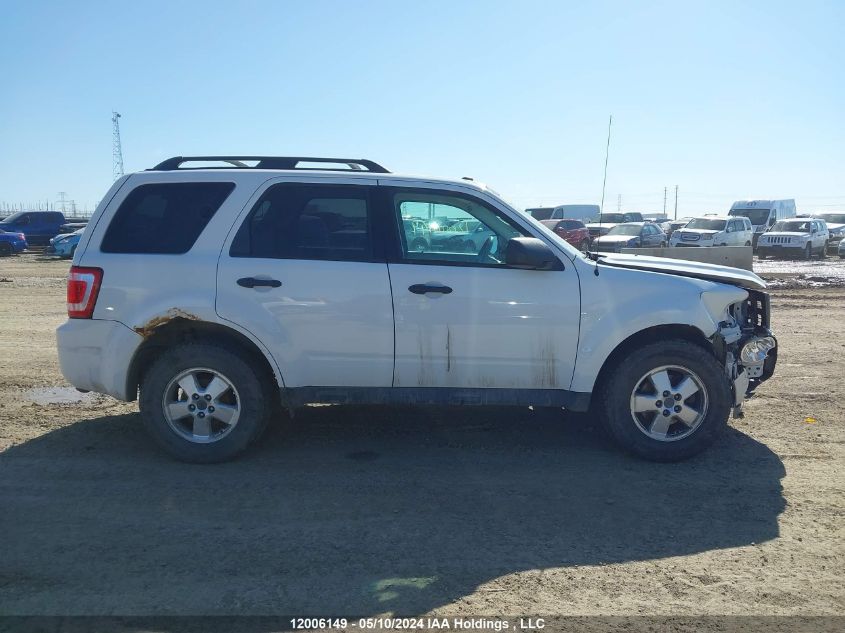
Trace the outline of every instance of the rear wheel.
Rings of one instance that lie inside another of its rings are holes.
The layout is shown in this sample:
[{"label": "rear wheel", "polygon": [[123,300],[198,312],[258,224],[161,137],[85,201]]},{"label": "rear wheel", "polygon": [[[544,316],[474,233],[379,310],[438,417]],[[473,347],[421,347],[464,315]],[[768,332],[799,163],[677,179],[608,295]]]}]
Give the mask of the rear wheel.
[{"label": "rear wheel", "polygon": [[4,242],[0,242],[0,257],[10,256],[12,253],[12,247],[10,243]]},{"label": "rear wheel", "polygon": [[822,259],[826,259],[828,250],[829,244],[828,242],[825,242],[820,252],[819,258]]},{"label": "rear wheel", "polygon": [[611,437],[622,447],[639,456],[653,461],[678,461],[695,455],[710,445],[725,427],[731,406],[731,391],[723,369],[713,354],[704,348],[684,340],[675,339],[648,345],[636,350],[623,359],[604,380],[599,390],[598,412]]},{"label": "rear wheel", "polygon": [[751,246],[752,246],[752,243],[750,241],[746,241],[745,245],[746,247]]},{"label": "rear wheel", "polygon": [[143,421],[150,434],[167,452],[180,461],[199,463],[211,463],[231,460],[260,436],[273,409],[274,396],[267,377],[258,372],[244,355],[236,349],[204,343],[180,345],[164,353],[146,372],[141,383],[139,403]]}]

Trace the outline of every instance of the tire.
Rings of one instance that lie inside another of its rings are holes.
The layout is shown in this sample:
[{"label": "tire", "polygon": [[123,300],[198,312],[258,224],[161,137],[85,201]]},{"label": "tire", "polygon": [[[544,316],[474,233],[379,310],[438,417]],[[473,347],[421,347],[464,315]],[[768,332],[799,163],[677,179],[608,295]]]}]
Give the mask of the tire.
[{"label": "tire", "polygon": [[809,261],[812,257],[812,248],[811,243],[808,242],[805,247],[804,252],[804,259]]},{"label": "tire", "polygon": [[820,252],[819,257],[820,260],[823,260],[827,258],[828,244],[828,242],[825,242]]},{"label": "tire", "polygon": [[752,246],[752,243],[749,241],[748,241],[743,245],[747,247],[749,246]]},{"label": "tire", "polygon": [[[679,461],[694,456],[710,445],[725,428],[732,403],[731,391],[723,368],[712,353],[704,348],[681,339],[670,339],[662,342],[649,344],[634,351],[619,361],[613,369],[603,380],[598,391],[597,412],[608,433],[615,442],[628,451],[647,460],[663,462]],[[647,376],[651,373],[665,373],[671,391],[682,386],[684,378],[691,378],[690,389],[679,400],[673,392],[672,408],[664,410],[663,395]],[[674,413],[675,409],[695,420],[685,423]],[[643,407],[641,414],[634,411],[635,407]],[[658,437],[665,426],[662,439]],[[657,402],[661,403],[658,411]]]},{"label": "tire", "polygon": [[410,246],[410,250],[413,252],[421,252],[427,250],[428,246],[427,242],[421,238],[417,238],[413,240]]},{"label": "tire", "polygon": [[13,251],[11,244],[4,242],[0,242],[0,257],[4,257],[11,256]]},{"label": "tire", "polygon": [[[180,461],[194,463],[216,463],[231,460],[261,436],[277,401],[270,379],[257,371],[248,357],[235,348],[207,343],[189,343],[172,348],[160,356],[145,373],[141,382],[139,404],[144,425],[155,440],[172,456]],[[177,415],[167,415],[164,402],[170,402]],[[223,410],[233,423],[227,425],[219,415]],[[193,405],[194,412],[185,411]],[[192,398],[190,392],[194,392],[198,397]],[[221,381],[213,385],[211,379]],[[186,391],[181,384],[188,386]]]},{"label": "tire", "polygon": [[665,248],[667,247],[667,243],[664,241],[660,243],[660,248]]}]

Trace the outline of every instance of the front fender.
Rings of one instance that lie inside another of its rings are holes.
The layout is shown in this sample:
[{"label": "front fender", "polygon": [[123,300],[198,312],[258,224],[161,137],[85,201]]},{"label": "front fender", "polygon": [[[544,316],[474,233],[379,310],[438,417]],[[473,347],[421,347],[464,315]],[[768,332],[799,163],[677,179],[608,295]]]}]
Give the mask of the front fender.
[{"label": "front fender", "polygon": [[570,390],[591,393],[599,373],[610,354],[624,341],[637,333],[657,326],[678,325],[696,328],[707,339],[717,332],[720,322],[727,318],[726,308],[735,302],[744,300],[748,295],[747,291],[732,285],[656,272],[608,267],[602,267],[598,276],[582,275],[582,312],[578,351]]}]

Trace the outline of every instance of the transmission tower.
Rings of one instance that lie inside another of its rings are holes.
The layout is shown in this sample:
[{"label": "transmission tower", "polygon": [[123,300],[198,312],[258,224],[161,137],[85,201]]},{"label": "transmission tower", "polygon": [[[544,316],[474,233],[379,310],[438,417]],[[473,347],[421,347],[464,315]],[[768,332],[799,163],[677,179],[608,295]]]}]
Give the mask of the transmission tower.
[{"label": "transmission tower", "polygon": [[117,180],[124,175],[123,159],[120,136],[119,123],[118,119],[122,116],[114,110],[112,114],[113,132],[113,180]]}]

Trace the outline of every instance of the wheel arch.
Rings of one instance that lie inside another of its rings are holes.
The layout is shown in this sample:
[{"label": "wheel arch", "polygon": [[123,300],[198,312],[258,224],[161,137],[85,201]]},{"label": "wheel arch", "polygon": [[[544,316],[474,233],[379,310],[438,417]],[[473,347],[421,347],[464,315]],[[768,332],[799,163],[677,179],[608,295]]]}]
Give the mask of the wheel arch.
[{"label": "wheel arch", "polygon": [[630,335],[616,346],[606,358],[596,378],[592,392],[593,395],[599,393],[605,382],[615,366],[636,349],[652,343],[674,339],[684,340],[703,348],[713,353],[714,357],[718,357],[716,350],[710,340],[697,327],[686,324],[661,324],[638,331]]},{"label": "wheel arch", "polygon": [[215,345],[222,345],[242,352],[271,380],[281,389],[283,385],[282,377],[275,368],[273,360],[250,338],[234,329],[222,324],[179,317],[175,317],[144,335],[145,339],[134,353],[127,375],[127,393],[135,400],[145,372],[151,365],[159,353],[175,345],[188,342],[203,342]]}]

